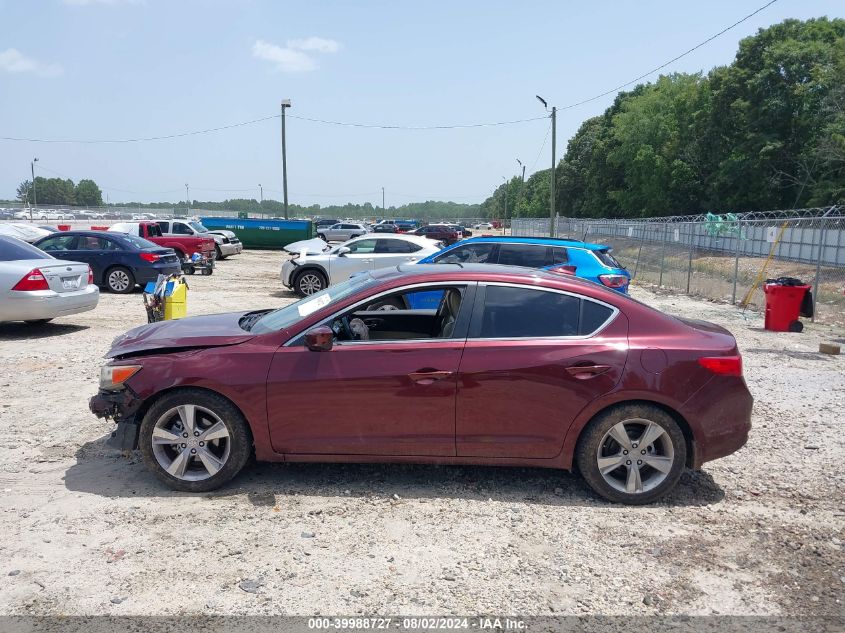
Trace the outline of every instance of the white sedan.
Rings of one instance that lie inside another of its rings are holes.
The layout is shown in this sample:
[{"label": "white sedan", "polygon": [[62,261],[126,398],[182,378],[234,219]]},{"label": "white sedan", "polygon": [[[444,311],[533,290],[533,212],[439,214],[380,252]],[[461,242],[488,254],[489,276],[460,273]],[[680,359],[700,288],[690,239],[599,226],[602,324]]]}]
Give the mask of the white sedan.
[{"label": "white sedan", "polygon": [[0,322],[13,321],[24,321],[28,323],[43,323],[57,317],[74,314],[94,309],[98,305],[99,289],[93,282],[92,271],[88,264],[57,259],[29,244],[13,237],[0,236]]},{"label": "white sedan", "polygon": [[441,250],[443,245],[439,242],[420,236],[400,234],[369,234],[348,241],[338,246],[330,247],[320,239],[308,240],[287,245],[284,249],[293,256],[283,262],[281,273],[281,278],[284,285],[302,296],[310,295],[332,285],[346,280],[356,273],[415,262]]}]

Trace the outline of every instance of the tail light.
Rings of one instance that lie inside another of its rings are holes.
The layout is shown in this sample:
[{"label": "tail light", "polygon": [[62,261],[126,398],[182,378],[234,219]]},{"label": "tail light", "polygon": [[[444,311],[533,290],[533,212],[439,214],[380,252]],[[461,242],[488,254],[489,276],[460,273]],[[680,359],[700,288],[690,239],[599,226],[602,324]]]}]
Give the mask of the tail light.
[{"label": "tail light", "polygon": [[740,355],[733,355],[735,356],[703,357],[698,359],[698,363],[707,370],[718,375],[733,376],[742,377],[742,359]]},{"label": "tail light", "polygon": [[37,268],[32,270],[23,277],[12,289],[15,291],[32,291],[49,290],[49,286],[47,281],[42,272]]},{"label": "tail light", "polygon": [[90,266],[88,268],[88,285],[90,285],[94,283],[94,279],[93,272]]},{"label": "tail light", "polygon": [[561,274],[574,275],[576,274],[576,266],[568,265],[558,265],[547,269],[549,272]]},{"label": "tail light", "polygon": [[149,262],[155,262],[159,260],[160,256],[156,254],[144,252],[140,252],[139,257],[143,260]]},{"label": "tail light", "polygon": [[607,287],[615,289],[623,287],[628,283],[628,277],[624,275],[614,274],[606,274],[604,275],[599,275],[598,277],[602,284]]}]

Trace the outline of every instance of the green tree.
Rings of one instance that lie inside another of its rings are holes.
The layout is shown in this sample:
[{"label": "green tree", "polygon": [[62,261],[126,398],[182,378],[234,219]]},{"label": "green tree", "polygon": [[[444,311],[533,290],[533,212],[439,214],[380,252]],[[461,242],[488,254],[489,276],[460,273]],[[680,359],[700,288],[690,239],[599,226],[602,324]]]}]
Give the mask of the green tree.
[{"label": "green tree", "polygon": [[82,206],[101,206],[103,201],[101,190],[93,180],[85,179],[81,179],[74,189],[75,204]]},{"label": "green tree", "polygon": [[24,203],[30,201],[32,182],[29,180],[25,180],[17,187],[16,192],[16,199]]}]

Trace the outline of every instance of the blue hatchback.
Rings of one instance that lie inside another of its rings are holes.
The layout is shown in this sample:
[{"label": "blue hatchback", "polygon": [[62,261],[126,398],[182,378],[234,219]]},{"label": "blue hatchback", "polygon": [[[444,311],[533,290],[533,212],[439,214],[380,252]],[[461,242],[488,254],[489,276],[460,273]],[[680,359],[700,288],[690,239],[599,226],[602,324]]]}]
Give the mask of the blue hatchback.
[{"label": "blue hatchback", "polygon": [[573,240],[554,238],[492,237],[477,237],[461,241],[417,262],[421,263],[486,263],[527,267],[572,274],[623,293],[627,293],[631,275],[613,256],[609,246]]},{"label": "blue hatchback", "polygon": [[[511,237],[478,237],[463,240],[417,262],[418,264],[437,263],[486,263],[534,268],[569,274],[603,285],[626,295],[632,275],[612,256],[610,246],[558,238]],[[419,292],[413,296],[413,308],[437,307],[438,293]]]}]

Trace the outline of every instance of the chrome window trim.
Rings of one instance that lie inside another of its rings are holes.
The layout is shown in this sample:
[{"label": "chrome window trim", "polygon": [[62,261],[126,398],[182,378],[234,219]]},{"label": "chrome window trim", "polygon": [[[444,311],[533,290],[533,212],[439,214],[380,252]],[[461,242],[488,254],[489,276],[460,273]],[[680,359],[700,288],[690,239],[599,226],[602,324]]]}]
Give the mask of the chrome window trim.
[{"label": "chrome window trim", "polygon": [[[390,289],[367,298],[342,310],[336,312],[317,323],[312,325],[310,329],[325,325],[340,313],[349,311],[386,295],[417,288],[422,288],[436,286],[462,286],[479,285],[479,282],[472,280],[450,282],[446,281],[430,282],[423,282]],[[339,346],[370,344],[418,343],[427,341],[448,342],[458,342],[465,341],[467,337],[462,338],[448,338],[405,339],[370,341],[348,341],[335,343]],[[288,340],[282,347],[292,346],[293,341],[303,336],[305,331]]]},{"label": "chrome window trim", "polygon": [[551,341],[559,340],[564,341],[571,340],[576,341],[589,339],[595,337],[614,321],[620,310],[615,306],[606,302],[583,295],[568,291],[558,289],[526,284],[507,282],[479,282],[479,287],[497,286],[510,287],[563,294],[582,300],[590,301],[606,307],[612,310],[610,316],[595,330],[589,334],[583,335],[561,336],[537,336],[515,337],[473,337],[468,335],[467,342],[478,341]]}]

